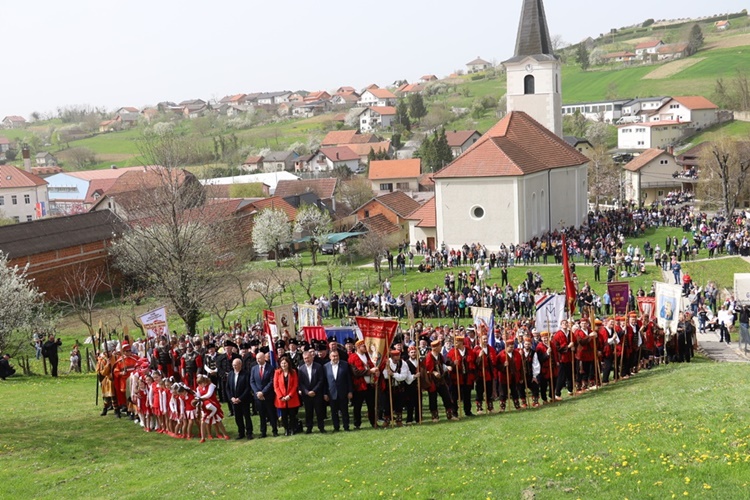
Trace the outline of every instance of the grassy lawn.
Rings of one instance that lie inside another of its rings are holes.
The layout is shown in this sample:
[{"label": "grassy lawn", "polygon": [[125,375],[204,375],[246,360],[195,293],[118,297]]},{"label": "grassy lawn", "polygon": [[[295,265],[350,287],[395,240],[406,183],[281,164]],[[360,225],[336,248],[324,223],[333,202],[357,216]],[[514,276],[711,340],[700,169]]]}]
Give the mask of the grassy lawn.
[{"label": "grassy lawn", "polygon": [[[152,498],[155,491],[182,491],[193,497],[246,497],[250,487],[257,498],[287,498],[303,494],[307,498],[544,498],[746,498],[748,480],[750,416],[749,366],[699,361],[688,365],[669,364],[592,393],[537,410],[519,411],[412,427],[333,434],[271,438],[249,442],[185,441],[143,432],[127,420],[98,416],[101,407],[94,407],[94,376],[16,378],[2,383],[0,478],[7,498]],[[225,420],[231,436],[237,432],[232,418]],[[257,435],[259,418],[253,417]]]},{"label": "grassy lawn", "polygon": [[723,137],[733,137],[744,138],[750,135],[750,122],[734,121],[724,124],[716,125],[705,130],[690,139],[689,147],[696,146],[704,142],[716,140]]}]

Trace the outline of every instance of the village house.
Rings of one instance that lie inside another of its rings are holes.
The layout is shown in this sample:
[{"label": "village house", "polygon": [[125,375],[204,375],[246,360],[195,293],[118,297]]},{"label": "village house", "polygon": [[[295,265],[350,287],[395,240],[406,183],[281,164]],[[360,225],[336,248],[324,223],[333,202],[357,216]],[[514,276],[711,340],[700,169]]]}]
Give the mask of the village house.
[{"label": "village house", "polygon": [[368,106],[385,107],[395,106],[397,102],[397,98],[393,93],[386,89],[372,88],[373,89],[368,89],[363,92],[357,105],[368,107]]},{"label": "village house", "polygon": [[715,29],[718,31],[725,31],[731,27],[731,24],[729,20],[723,20],[715,22]]},{"label": "village house", "polygon": [[638,203],[650,203],[664,200],[670,191],[692,191],[698,176],[692,179],[679,175],[683,169],[678,165],[674,156],[668,152],[660,149],[648,149],[623,166],[625,177],[625,196],[627,201]]},{"label": "village house", "polygon": [[663,104],[670,100],[671,96],[654,96],[656,97],[636,98],[625,102],[622,106],[622,119],[618,123],[645,121],[648,116],[663,106]]},{"label": "village house", "polygon": [[420,81],[424,83],[426,83],[439,80],[438,79],[436,75],[429,74],[431,75],[425,75],[420,78]]},{"label": "village house", "polygon": [[120,123],[122,127],[127,128],[136,125],[140,116],[140,112],[137,108],[133,107],[122,107],[115,111],[115,120]]},{"label": "village house", "polygon": [[436,243],[437,234],[436,227],[436,202],[435,197],[430,197],[423,205],[407,216],[409,227],[409,241],[416,243],[417,241],[425,243],[428,249],[433,251],[437,250]]},{"label": "village house", "polygon": [[5,117],[2,121],[2,126],[7,129],[13,129],[22,128],[26,125],[26,121],[23,117],[15,115],[11,115]]},{"label": "village house", "polygon": [[704,129],[718,123],[718,106],[702,96],[681,96],[679,97],[673,97],[665,102],[662,106],[648,116],[648,122],[689,122],[691,127],[697,131]]},{"label": "village house", "polygon": [[628,101],[626,98],[621,100],[600,101],[592,102],[586,102],[567,104],[562,107],[562,111],[563,115],[574,115],[578,112],[590,121],[602,121],[606,123],[615,123],[623,116],[623,107]]},{"label": "village house", "polygon": [[659,40],[650,40],[648,41],[642,42],[636,45],[635,50],[636,56],[639,58],[646,58],[652,55],[656,55],[660,47],[664,45],[663,41]]},{"label": "village house", "polygon": [[376,129],[385,128],[389,128],[395,123],[397,114],[396,108],[392,106],[373,106],[364,109],[359,115],[359,120],[360,130],[363,132],[368,132]]},{"label": "village house", "polygon": [[275,195],[285,199],[294,196],[300,196],[309,193],[314,193],[318,200],[319,200],[333,212],[336,212],[336,205],[335,194],[338,184],[338,178],[333,177],[329,178],[305,179],[279,181],[276,187]]},{"label": "village house", "polygon": [[478,57],[466,64],[467,68],[467,73],[471,74],[483,71],[492,67],[493,64]]},{"label": "village house", "polygon": [[331,99],[331,95],[327,91],[321,90],[322,91],[317,91],[309,93],[308,95],[303,98],[304,103],[305,102],[326,101]]},{"label": "village house", "polygon": [[385,140],[385,141],[362,143],[356,143],[342,144],[339,146],[346,146],[359,156],[361,163],[366,164],[369,162],[369,155],[371,151],[375,153],[382,153],[386,154],[390,157],[393,153],[390,140]]},{"label": "village house", "polygon": [[407,217],[422,205],[404,192],[398,191],[393,192],[375,197],[352,212],[357,215],[358,225],[351,230],[363,229],[374,230],[376,233],[386,235],[398,232],[400,240],[407,240],[409,229]]},{"label": "village house", "polygon": [[355,106],[358,102],[360,100],[360,96],[355,92],[349,92],[347,93],[339,93],[335,95],[330,99],[331,105],[338,106]]},{"label": "village house", "polygon": [[564,136],[563,138],[566,143],[587,157],[591,159],[593,157],[594,149],[592,144],[588,140],[584,138],[580,138],[573,136]]},{"label": "village house", "polygon": [[634,52],[626,51],[615,52],[606,54],[601,57],[604,63],[624,62],[628,63],[636,60],[637,56]]},{"label": "village house", "polygon": [[262,171],[267,172],[292,171],[294,167],[294,161],[298,155],[293,151],[273,151],[264,155],[262,159]]},{"label": "village house", "polygon": [[0,213],[2,217],[10,219],[17,223],[36,220],[46,216],[49,204],[47,181],[31,173],[10,165],[0,165]]},{"label": "village house", "polygon": [[277,92],[272,92],[262,93],[257,96],[256,101],[258,105],[277,105],[288,101],[293,92],[287,91],[279,91]]},{"label": "village house", "polygon": [[688,56],[688,52],[689,44],[685,42],[679,43],[665,45],[660,47],[657,51],[657,56],[658,60],[662,61],[667,60],[677,59]]},{"label": "village house", "polygon": [[5,137],[1,136],[0,137],[0,153],[6,153],[10,148],[11,143],[9,139]]},{"label": "village house", "polygon": [[40,152],[35,155],[36,166],[57,166],[57,160],[51,153],[47,152]]},{"label": "village house", "polygon": [[481,137],[481,134],[475,130],[454,130],[452,131],[446,132],[446,137],[448,144],[450,146],[454,159],[463,153]]},{"label": "village house", "polygon": [[342,167],[346,167],[352,172],[356,172],[359,168],[360,157],[356,154],[347,146],[331,146],[322,148],[312,154],[297,158],[295,165],[295,171],[300,172],[329,172]]},{"label": "village house", "polygon": [[374,160],[370,162],[368,173],[368,178],[371,182],[373,191],[379,195],[389,193],[394,191],[415,192],[419,191],[419,180],[421,173],[421,159],[416,159],[394,160]]},{"label": "village house", "polygon": [[263,163],[264,157],[260,155],[251,155],[246,158],[241,167],[248,172],[254,172],[263,170]]},{"label": "village house", "polygon": [[647,122],[628,124],[618,126],[618,149],[623,150],[644,150],[654,148],[667,148],[675,145],[690,131],[690,124],[686,122],[670,121],[658,121],[654,122]]}]

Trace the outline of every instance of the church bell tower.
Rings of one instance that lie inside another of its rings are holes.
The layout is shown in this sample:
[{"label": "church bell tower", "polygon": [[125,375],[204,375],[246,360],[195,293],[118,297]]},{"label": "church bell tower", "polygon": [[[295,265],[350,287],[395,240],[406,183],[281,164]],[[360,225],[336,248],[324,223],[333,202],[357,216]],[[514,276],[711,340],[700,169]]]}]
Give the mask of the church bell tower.
[{"label": "church bell tower", "polygon": [[525,112],[558,136],[562,137],[561,65],[559,59],[554,55],[542,0],[524,0],[521,13],[514,56],[503,63],[507,77],[507,110]]}]

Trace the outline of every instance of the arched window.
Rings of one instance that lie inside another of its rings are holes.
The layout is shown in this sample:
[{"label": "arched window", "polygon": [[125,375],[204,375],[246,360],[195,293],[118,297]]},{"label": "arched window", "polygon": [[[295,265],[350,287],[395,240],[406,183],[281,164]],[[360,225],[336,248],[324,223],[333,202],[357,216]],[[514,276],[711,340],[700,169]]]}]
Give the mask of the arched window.
[{"label": "arched window", "polygon": [[532,199],[531,204],[532,208],[531,221],[531,228],[532,236],[537,236],[539,232],[539,211],[537,203],[537,198],[536,193],[532,193]]},{"label": "arched window", "polygon": [[556,93],[560,93],[559,79],[559,75],[557,73],[555,76],[555,91]]},{"label": "arched window", "polygon": [[530,95],[535,94],[535,83],[534,76],[532,75],[526,75],[524,79],[524,94],[526,95]]},{"label": "arched window", "polygon": [[544,189],[543,191],[542,189],[540,197],[539,210],[541,223],[541,227],[540,229],[542,233],[548,230],[547,224],[549,211],[547,206],[547,202]]}]

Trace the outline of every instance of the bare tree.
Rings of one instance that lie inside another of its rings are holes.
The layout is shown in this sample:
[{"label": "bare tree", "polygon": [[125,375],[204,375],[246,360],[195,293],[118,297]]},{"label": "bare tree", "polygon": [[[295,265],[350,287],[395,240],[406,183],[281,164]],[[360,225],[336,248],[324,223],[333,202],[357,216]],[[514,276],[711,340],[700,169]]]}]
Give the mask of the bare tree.
[{"label": "bare tree", "polygon": [[214,295],[209,299],[209,310],[218,317],[220,321],[222,330],[226,330],[226,319],[229,313],[238,307],[240,302],[236,293],[235,283],[228,278],[224,280],[216,287]]},{"label": "bare tree", "polygon": [[96,164],[97,160],[96,155],[91,149],[83,147],[78,147],[67,150],[65,156],[72,166],[77,170],[83,170],[92,165]]},{"label": "bare tree", "polygon": [[308,269],[303,260],[299,255],[295,255],[292,259],[289,260],[289,265],[297,274],[297,283],[306,294],[311,301],[315,298],[311,290],[318,284],[318,275]]},{"label": "bare tree", "polygon": [[372,199],[374,195],[371,182],[365,177],[356,177],[341,183],[336,195],[338,201],[347,206],[350,210],[354,210],[360,207]]},{"label": "bare tree", "polygon": [[701,170],[701,182],[697,184],[699,196],[708,204],[714,203],[725,210],[726,217],[731,217],[739,204],[742,197],[746,194],[748,187],[746,183],[750,169],[750,144],[727,136],[716,141],[706,148],[701,156],[701,162],[703,166]]},{"label": "bare tree", "polygon": [[334,289],[334,282],[338,283],[338,289],[343,291],[343,283],[349,275],[351,270],[349,266],[341,262],[338,255],[336,255],[327,261],[325,270],[329,293],[330,295]]},{"label": "bare tree", "polygon": [[381,266],[381,261],[386,251],[387,250],[397,245],[398,235],[383,236],[371,231],[358,239],[353,246],[353,250],[358,256],[369,258],[373,260],[375,270],[378,274],[379,281],[382,281]]},{"label": "bare tree", "polygon": [[268,309],[272,308],[274,301],[285,292],[291,280],[287,272],[282,269],[264,269],[253,270],[250,274],[250,280],[247,289],[257,293],[262,297],[265,302]]},{"label": "bare tree", "polygon": [[91,268],[85,265],[79,265],[66,272],[62,279],[64,295],[58,300],[58,304],[64,309],[74,314],[87,328],[90,336],[94,333],[93,324],[93,314],[96,307],[96,296],[107,284],[107,273],[104,267]]},{"label": "bare tree", "polygon": [[[153,165],[142,177],[142,184],[128,199],[128,212],[138,218],[130,220],[130,230],[114,243],[112,249],[116,265],[126,274],[145,284],[151,293],[169,300],[177,313],[183,320],[189,333],[193,335],[201,313],[219,285],[222,274],[217,256],[225,254],[232,241],[235,229],[231,222],[225,219],[212,203],[207,203],[203,188],[194,176],[180,168],[189,163],[195,147],[189,139],[168,131],[163,134],[148,136],[140,143],[139,148],[146,164]],[[121,194],[118,205],[124,201]]]},{"label": "bare tree", "polygon": [[591,158],[588,171],[589,196],[593,199],[597,210],[602,199],[612,199],[617,197],[619,193],[619,169],[608,152],[605,144],[594,147],[594,152]]},{"label": "bare tree", "polygon": [[562,35],[556,34],[551,37],[551,41],[553,52],[556,52],[570,45],[565,41],[563,39]]}]

